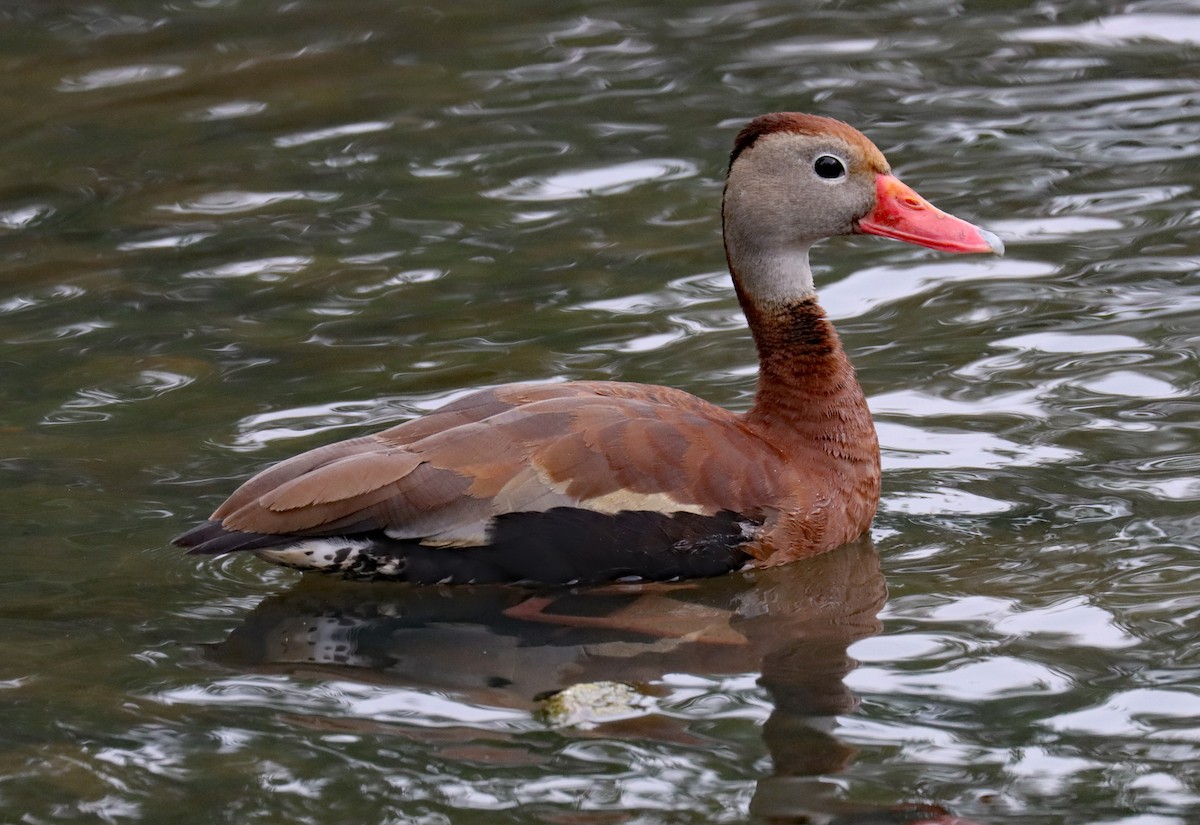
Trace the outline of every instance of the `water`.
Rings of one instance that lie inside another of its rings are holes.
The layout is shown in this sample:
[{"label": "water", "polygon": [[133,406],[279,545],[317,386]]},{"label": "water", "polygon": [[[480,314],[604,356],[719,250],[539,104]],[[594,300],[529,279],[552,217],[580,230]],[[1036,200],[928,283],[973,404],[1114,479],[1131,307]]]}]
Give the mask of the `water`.
[{"label": "water", "polygon": [[[1184,824],[1200,817],[1200,489],[1196,408],[1200,249],[1195,164],[1200,145],[1200,3],[583,3],[407,4],[219,1],[0,5],[0,266],[0,478],[6,528],[0,584],[0,822],[699,822],[786,821]],[[423,590],[308,580],[245,558],[183,558],[166,543],[255,469],[299,450],[421,413],[473,386],[519,380],[615,378],[669,384],[742,409],[753,390],[753,353],[723,269],[717,210],[724,159],[737,126],[754,113],[793,107],[844,118],[869,132],[903,178],[940,206],[1001,233],[1010,251],[1004,259],[954,258],[876,239],[828,242],[816,253],[820,291],[858,367],[884,442],[884,499],[871,542],[804,564],[674,589],[562,595],[547,605],[506,589]],[[638,684],[647,707],[592,729],[554,729],[535,710],[541,692],[599,678]]]}]

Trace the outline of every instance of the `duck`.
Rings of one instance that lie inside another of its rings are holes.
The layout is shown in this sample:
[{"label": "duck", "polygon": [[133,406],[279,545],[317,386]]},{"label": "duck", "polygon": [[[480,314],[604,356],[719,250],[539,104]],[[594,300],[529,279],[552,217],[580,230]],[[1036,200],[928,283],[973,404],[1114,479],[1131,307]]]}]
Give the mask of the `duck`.
[{"label": "duck", "polygon": [[758,372],[754,401],[745,412],[731,411],[676,388],[615,381],[519,383],[479,389],[427,414],[372,434],[320,446],[267,468],[245,482],[204,521],[173,540],[192,555],[251,553],[268,563],[351,578],[441,584],[585,585],[612,582],[685,580],[801,560],[847,544],[867,534],[880,500],[880,448],[866,398],[835,328],[817,301],[809,249],[829,237],[869,234],[949,253],[1004,253],[997,235],[940,210],[895,176],[881,151],[863,133],[838,119],[798,112],[774,112],[751,119],[734,137],[720,208],[728,271],[757,352]]}]

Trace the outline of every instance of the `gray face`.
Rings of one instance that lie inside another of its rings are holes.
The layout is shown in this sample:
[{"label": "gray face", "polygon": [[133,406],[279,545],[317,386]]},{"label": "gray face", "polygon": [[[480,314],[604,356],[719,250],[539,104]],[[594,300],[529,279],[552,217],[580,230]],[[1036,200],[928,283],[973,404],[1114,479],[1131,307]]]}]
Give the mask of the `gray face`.
[{"label": "gray face", "polygon": [[876,171],[865,162],[859,149],[835,136],[813,136],[783,132],[763,136],[736,158],[727,181],[723,208],[727,256],[747,295],[760,303],[794,300],[812,295],[813,287],[808,262],[808,248],[821,239],[854,232],[856,222],[874,208]]}]

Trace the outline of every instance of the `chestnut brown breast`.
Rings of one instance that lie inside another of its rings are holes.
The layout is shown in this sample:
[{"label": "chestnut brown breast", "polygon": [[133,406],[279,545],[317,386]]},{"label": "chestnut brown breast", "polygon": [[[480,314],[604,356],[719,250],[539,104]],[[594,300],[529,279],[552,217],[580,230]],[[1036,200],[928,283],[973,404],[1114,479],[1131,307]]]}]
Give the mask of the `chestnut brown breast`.
[{"label": "chestnut brown breast", "polygon": [[[273,466],[246,482],[204,522],[175,540],[195,554],[247,550],[276,563],[357,577],[456,582],[510,581],[589,582],[626,578],[665,579],[716,574],[748,564],[774,564],[826,551],[854,539],[868,528],[879,498],[879,451],[867,404],[836,333],[816,301],[807,257],[810,245],[833,234],[871,232],[950,251],[999,251],[995,237],[933,208],[891,176],[880,152],[852,127],[822,118],[785,112],[753,120],[736,140],[723,205],[727,258],[758,352],[761,371],[755,403],[746,414],[735,414],[676,389],[616,382],[511,385],[478,391],[429,415],[372,435],[321,447]],[[916,198],[898,211],[895,198]]]}]

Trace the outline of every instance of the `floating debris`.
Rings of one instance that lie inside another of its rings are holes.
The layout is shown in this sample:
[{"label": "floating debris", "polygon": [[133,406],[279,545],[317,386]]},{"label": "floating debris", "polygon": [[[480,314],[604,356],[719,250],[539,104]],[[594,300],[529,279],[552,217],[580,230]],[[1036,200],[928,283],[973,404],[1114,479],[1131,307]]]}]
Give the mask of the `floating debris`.
[{"label": "floating debris", "polygon": [[541,698],[540,716],[550,725],[557,727],[592,727],[600,723],[629,718],[646,712],[652,702],[650,697],[629,684],[609,681],[579,683]]}]

